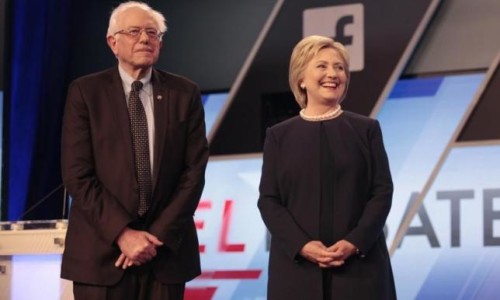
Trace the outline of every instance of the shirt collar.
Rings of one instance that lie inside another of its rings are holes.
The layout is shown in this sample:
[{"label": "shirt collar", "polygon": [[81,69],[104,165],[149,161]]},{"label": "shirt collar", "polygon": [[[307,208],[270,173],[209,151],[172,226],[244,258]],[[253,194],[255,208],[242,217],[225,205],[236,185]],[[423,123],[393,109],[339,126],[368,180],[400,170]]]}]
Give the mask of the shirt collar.
[{"label": "shirt collar", "polygon": [[[130,91],[132,83],[136,80],[135,79],[125,72],[119,64],[118,68],[120,76],[122,80],[122,83],[127,93]],[[152,68],[150,68],[144,77],[140,79],[144,86],[148,85],[151,81],[152,72]]]}]

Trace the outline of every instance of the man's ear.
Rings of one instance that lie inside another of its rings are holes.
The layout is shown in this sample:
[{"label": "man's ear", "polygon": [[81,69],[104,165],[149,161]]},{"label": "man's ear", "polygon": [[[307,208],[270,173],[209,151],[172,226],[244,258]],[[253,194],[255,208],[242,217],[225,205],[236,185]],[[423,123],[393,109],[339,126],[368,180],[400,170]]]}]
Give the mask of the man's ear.
[{"label": "man's ear", "polygon": [[115,55],[116,57],[117,53],[117,49],[116,45],[117,41],[115,37],[113,36],[108,36],[107,39],[107,43],[110,48]]}]

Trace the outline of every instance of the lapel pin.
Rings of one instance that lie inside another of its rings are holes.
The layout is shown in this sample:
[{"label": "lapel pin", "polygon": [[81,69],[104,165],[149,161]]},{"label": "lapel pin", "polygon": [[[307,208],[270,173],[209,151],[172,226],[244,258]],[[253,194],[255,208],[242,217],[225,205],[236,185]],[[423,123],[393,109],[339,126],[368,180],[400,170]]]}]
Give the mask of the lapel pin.
[{"label": "lapel pin", "polygon": [[163,96],[159,95],[155,98],[158,100],[162,100],[162,97]]}]

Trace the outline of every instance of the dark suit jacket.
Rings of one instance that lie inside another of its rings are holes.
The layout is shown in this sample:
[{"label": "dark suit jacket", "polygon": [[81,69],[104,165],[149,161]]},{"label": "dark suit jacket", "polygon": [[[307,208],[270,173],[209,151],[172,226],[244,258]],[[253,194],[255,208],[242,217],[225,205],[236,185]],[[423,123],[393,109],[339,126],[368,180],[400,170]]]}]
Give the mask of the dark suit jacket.
[{"label": "dark suit jacket", "polygon": [[[125,227],[136,220],[139,200],[127,106],[120,76],[117,67],[77,79],[70,85],[64,114],[62,136],[62,171],[64,183],[72,198],[72,203],[62,263],[61,277],[74,281],[108,286],[119,281],[124,271],[113,265],[121,252],[115,242],[118,235]],[[159,238],[164,244],[159,250],[151,265],[157,278],[164,283],[178,283],[190,280],[200,273],[198,242],[193,216],[204,186],[204,174],[208,158],[208,148],[206,139],[203,108],[198,87],[186,78],[153,69],[152,76],[155,130],[152,203],[143,229]]]},{"label": "dark suit jacket", "polygon": [[[383,228],[391,206],[393,187],[387,158],[378,121],[349,112],[345,112],[337,118],[323,123],[326,131],[335,162],[335,177],[331,179],[334,188],[333,207],[333,232],[335,241],[345,239],[356,245],[365,257],[356,256],[350,257],[342,267],[332,268],[332,291],[334,299],[373,299],[388,300],[396,298],[391,266],[383,232]],[[319,240],[320,193],[321,189],[320,132],[319,122],[311,122],[295,117],[267,130],[258,205],[263,219],[271,234],[268,293],[269,300],[322,299],[322,280],[321,269],[316,265],[302,258],[299,253],[302,247],[311,240]]]}]

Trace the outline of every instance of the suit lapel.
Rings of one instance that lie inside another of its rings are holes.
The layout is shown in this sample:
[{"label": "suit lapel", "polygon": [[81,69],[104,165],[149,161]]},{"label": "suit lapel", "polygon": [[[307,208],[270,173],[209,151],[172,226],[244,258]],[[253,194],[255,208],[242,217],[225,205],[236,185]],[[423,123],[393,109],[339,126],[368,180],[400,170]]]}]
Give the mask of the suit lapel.
[{"label": "suit lapel", "polygon": [[[122,148],[128,165],[135,169],[133,148],[132,143],[129,117],[126,99],[121,78],[116,66],[110,73],[110,82],[106,86],[107,96],[111,109],[114,122],[119,129],[120,138],[120,142],[123,146]],[[135,171],[131,173],[135,175]]]},{"label": "suit lapel", "polygon": [[169,108],[168,93],[169,89],[165,78],[164,78],[153,68],[152,77],[154,108],[155,138],[154,147],[153,176],[153,191],[155,190],[164,149],[167,126],[169,113],[168,112]]}]

